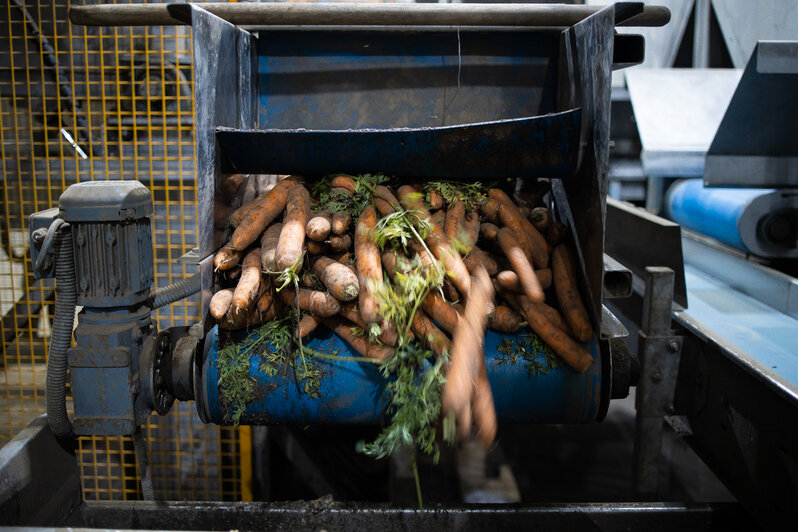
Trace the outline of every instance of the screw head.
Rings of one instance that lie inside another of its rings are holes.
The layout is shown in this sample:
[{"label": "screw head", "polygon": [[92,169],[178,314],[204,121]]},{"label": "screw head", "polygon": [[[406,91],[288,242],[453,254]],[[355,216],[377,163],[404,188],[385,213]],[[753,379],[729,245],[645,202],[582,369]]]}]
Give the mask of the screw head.
[{"label": "screw head", "polygon": [[667,347],[669,352],[674,353],[678,352],[680,348],[680,344],[681,343],[676,340],[672,340],[668,343]]}]

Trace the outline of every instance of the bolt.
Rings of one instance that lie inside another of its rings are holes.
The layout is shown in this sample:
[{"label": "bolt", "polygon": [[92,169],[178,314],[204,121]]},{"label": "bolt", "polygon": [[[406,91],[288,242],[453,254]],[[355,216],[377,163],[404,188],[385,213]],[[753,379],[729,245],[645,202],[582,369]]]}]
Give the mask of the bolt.
[{"label": "bolt", "polygon": [[675,412],[675,408],[673,404],[674,403],[669,403],[665,408],[666,413],[670,414],[668,415],[673,415]]},{"label": "bolt", "polygon": [[678,352],[680,348],[680,343],[676,340],[671,340],[668,344],[667,348],[669,352],[674,353]]},{"label": "bolt", "polygon": [[657,383],[661,382],[663,378],[663,373],[659,370],[654,371],[651,376],[651,381],[655,383]]}]

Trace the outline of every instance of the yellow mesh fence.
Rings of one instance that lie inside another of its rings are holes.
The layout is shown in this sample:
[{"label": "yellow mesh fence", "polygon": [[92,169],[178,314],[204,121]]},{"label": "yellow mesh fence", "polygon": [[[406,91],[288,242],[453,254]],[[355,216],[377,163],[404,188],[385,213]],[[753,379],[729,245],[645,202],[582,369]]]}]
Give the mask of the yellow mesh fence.
[{"label": "yellow mesh fence", "polygon": [[[53,307],[53,282],[33,280],[28,252],[27,217],[33,212],[56,206],[61,193],[71,182],[106,179],[138,179],[151,190],[154,200],[153,235],[156,288],[194,273],[176,260],[196,244],[196,197],[193,108],[191,30],[187,27],[85,28],[68,22],[69,0],[6,0],[0,8],[0,144],[2,152],[0,227],[0,303],[2,346],[0,367],[0,445],[6,442],[45,410],[44,396],[49,317]],[[202,425],[191,404],[176,405],[167,417],[152,416],[144,429],[148,441],[156,494],[161,499],[241,500],[240,447],[238,430]],[[85,499],[137,499],[140,495],[131,438],[80,438],[78,450]],[[159,328],[193,323],[200,317],[197,298],[171,305],[157,314]]]}]

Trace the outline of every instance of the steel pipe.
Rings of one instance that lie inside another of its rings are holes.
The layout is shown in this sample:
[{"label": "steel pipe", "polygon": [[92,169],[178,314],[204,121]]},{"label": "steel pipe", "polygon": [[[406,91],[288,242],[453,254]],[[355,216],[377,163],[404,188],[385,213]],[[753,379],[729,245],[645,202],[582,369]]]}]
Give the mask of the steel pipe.
[{"label": "steel pipe", "polygon": [[[572,26],[605,7],[590,5],[534,4],[393,4],[329,3],[313,4],[297,3],[202,3],[200,7],[233,24],[254,27],[307,25],[314,26],[504,26],[557,27]],[[98,26],[176,25],[189,22],[189,12],[185,4],[128,4],[124,5],[97,5],[77,6],[70,8],[70,19],[74,24]],[[664,26],[670,19],[670,12],[665,6],[646,6],[641,13],[619,23],[624,26]]]}]

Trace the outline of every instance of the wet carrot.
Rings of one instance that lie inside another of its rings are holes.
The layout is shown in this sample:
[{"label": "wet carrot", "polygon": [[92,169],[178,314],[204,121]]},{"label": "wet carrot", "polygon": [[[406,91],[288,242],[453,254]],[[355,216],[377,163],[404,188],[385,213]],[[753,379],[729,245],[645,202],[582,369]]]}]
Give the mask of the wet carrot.
[{"label": "wet carrot", "polygon": [[577,338],[584,343],[594,335],[586,308],[580,296],[576,280],[576,271],[574,258],[566,245],[560,244],[554,250],[552,254],[552,275],[558,302],[564,316]]},{"label": "wet carrot", "polygon": [[276,268],[281,271],[292,267],[297,263],[301,267],[301,261],[304,248],[305,236],[305,228],[310,209],[310,197],[306,188],[300,184],[296,184],[287,192],[286,211],[275,255]]}]

